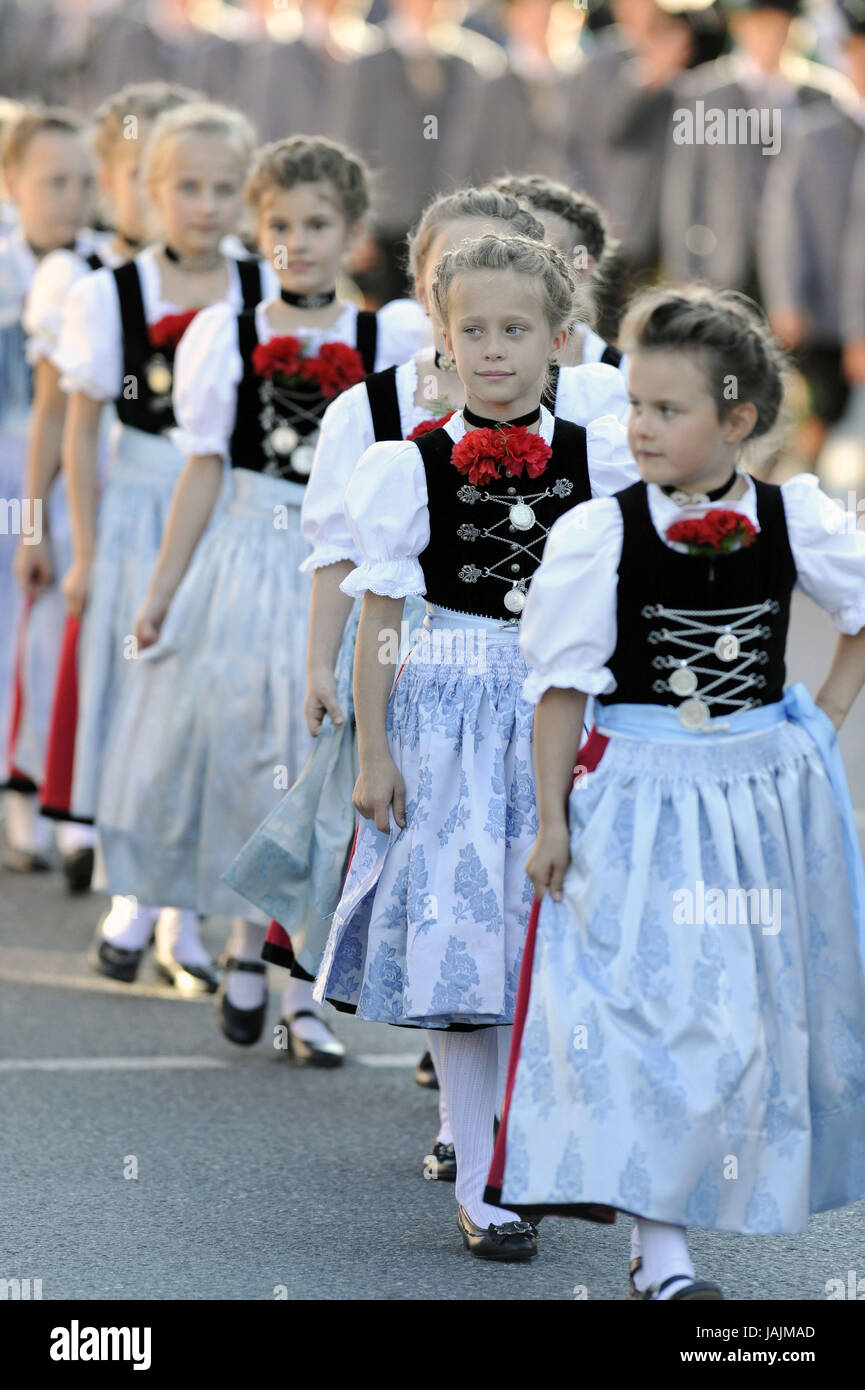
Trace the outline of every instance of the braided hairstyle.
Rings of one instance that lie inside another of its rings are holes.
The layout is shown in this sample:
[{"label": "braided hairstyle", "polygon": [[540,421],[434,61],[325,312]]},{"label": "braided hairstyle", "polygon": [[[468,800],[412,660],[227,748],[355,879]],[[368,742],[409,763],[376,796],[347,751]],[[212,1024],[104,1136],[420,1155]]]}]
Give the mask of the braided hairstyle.
[{"label": "braided hairstyle", "polygon": [[471,219],[500,221],[511,226],[514,233],[538,241],[544,241],[544,226],[517,197],[490,187],[484,188],[466,187],[455,191],[438,195],[426,206],[416,225],[408,235],[408,271],[415,278],[419,278],[431,246],[438,231],[449,223]]},{"label": "braided hairstyle", "polygon": [[327,183],[336,195],[341,213],[349,226],[361,221],[370,204],[369,171],[363,160],[346,146],[324,137],[296,135],[263,146],[257,151],[246,189],[247,202],[256,212],[264,196],[271,191],[288,190],[300,184]]},{"label": "braided hairstyle", "polygon": [[[637,295],[628,306],[622,325],[621,340],[624,352],[663,349],[701,355],[705,367],[709,389],[714,399],[720,420],[742,401],[752,403],[758,416],[749,438],[755,439],[768,433],[778,421],[784,393],[786,359],[758,306],[745,295],[733,290],[717,290],[693,284],[685,287],[652,289]],[[731,382],[736,393],[731,396]]]}]

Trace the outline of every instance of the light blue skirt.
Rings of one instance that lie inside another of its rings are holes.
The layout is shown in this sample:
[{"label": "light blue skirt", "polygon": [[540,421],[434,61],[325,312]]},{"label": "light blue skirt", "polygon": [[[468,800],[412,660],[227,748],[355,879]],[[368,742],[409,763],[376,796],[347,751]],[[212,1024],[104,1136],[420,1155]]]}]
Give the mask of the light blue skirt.
[{"label": "light blue skirt", "polygon": [[611,706],[598,721],[611,740],[597,770],[576,784],[570,796],[571,853],[561,904],[545,896],[540,913],[527,1014],[509,1113],[502,1204],[523,1207],[602,1203],[662,1222],[751,1233],[801,1232],[810,1215],[865,1196],[865,979],[857,934],[862,927],[842,807],[846,794],[815,738],[838,752],[830,722],[817,710],[802,723],[786,696],[784,704],[731,716],[727,731],[684,735],[673,711],[643,706]]},{"label": "light blue skirt", "polygon": [[406,784],[406,828],[379,833],[371,820],[361,819],[355,849],[315,985],[315,996],[355,1007],[359,1018],[412,1026],[446,1027],[452,1024],[506,1024],[513,1020],[520,962],[533,893],[524,866],[537,829],[531,747],[532,708],[520,695],[526,672],[515,625],[431,609],[425,624],[426,638],[414,648],[395,684],[388,710],[388,731],[392,752]]},{"label": "light blue skirt", "polygon": [[155,564],[176,483],[184,465],[184,458],[167,438],[122,426],[117,431],[114,456],[100,505],[97,547],[79,647],[79,700],[71,807],[75,816],[96,818],[106,750],[121,697],[136,663],[133,639],[135,621]]},{"label": "light blue skirt", "polygon": [[[335,673],[338,699],[346,720],[339,728],[326,715],[308,761],[295,784],[255,832],[224,875],[225,881],[245,898],[281,924],[290,937],[295,959],[306,974],[315,977],[320,966],[332,921],[343,887],[346,865],[358,819],[351,800],[359,769],[352,689],[354,659],[360,604],[356,604],[349,616],[338,655]],[[426,614],[426,606],[420,598],[408,597],[405,603],[403,620],[405,632],[415,632]]]},{"label": "light blue skirt", "polygon": [[311,581],[297,569],[310,550],[300,531],[302,485],[237,468],[231,472],[228,504],[202,539],[168,613],[159,642],[142,653],[128,679],[112,733],[100,797],[98,821],[109,890],[206,914],[243,915],[254,921],[266,920],[220,878],[258,823],[273,809],[308,757],[312,741],[303,720],[305,660]]}]

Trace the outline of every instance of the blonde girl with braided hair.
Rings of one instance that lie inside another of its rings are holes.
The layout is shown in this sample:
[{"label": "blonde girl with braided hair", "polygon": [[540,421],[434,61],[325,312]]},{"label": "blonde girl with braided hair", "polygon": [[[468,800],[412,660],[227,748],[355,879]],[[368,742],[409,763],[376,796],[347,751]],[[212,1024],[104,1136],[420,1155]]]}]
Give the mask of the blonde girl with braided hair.
[{"label": "blonde girl with braided hair", "polygon": [[[719,1285],[696,1277],[685,1228],[772,1234],[804,1232],[810,1214],[843,1206],[865,1196],[865,875],[836,735],[865,681],[865,549],[855,523],[804,474],[776,488],[743,472],[748,445],[773,430],[781,407],[785,363],[757,306],[736,293],[687,288],[652,290],[633,302],[623,324],[623,344],[631,354],[629,439],[642,479],[616,496],[578,506],[554,527],[527,604],[520,644],[531,672],[523,693],[536,707],[534,730],[540,828],[526,867],[542,906],[529,931],[511,1064],[511,1091],[487,1195],[528,1217],[543,1213],[613,1219],[616,1208],[636,1217],[631,1250],[631,1297],[652,1300],[718,1300]],[[834,659],[814,701],[802,684],[785,689],[785,647],[793,587],[800,588],[829,614],[839,635]],[[571,789],[586,697],[598,700],[599,760]]]},{"label": "blonde girl with braided hair", "polygon": [[[479,1258],[519,1262],[537,1253],[535,1228],[484,1202],[483,1191],[492,1148],[497,1076],[497,1033],[513,1021],[520,959],[530,903],[524,861],[536,824],[529,708],[519,694],[526,670],[518,648],[520,613],[550,525],[580,500],[614,491],[634,476],[623,430],[613,416],[579,426],[553,416],[541,402],[551,359],[563,346],[575,311],[576,279],[556,249],[524,237],[489,233],[446,252],[436,266],[431,294],[465,394],[465,405],[442,426],[413,441],[375,443],[365,452],[349,482],[344,507],[360,561],[342,583],[343,593],[363,599],[355,663],[354,698],[360,769],[353,800],[362,820],[314,992],[364,1019],[440,1032],[440,1079],[453,1131],[459,1227],[465,1247]],[[419,637],[393,685],[403,604],[409,595],[424,595],[427,613]]]}]

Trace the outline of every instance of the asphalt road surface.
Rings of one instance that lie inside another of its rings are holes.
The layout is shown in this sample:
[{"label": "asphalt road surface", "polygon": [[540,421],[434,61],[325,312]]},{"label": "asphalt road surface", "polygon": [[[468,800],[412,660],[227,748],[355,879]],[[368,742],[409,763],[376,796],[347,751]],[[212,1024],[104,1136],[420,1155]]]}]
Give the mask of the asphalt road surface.
[{"label": "asphalt road surface", "polygon": [[[295,1068],[273,1045],[269,1030],[254,1049],[238,1049],[220,1037],[210,1002],[183,1000],[155,981],[149,964],[130,988],[92,974],[84,957],[102,903],[97,896],[70,900],[58,874],[26,878],[0,872],[0,1279],[40,1279],[43,1299],[210,1299],[553,1300],[626,1298],[628,1220],[607,1228],[550,1218],[541,1225],[539,1258],[528,1265],[487,1265],[462,1252],[452,1186],[423,1180],[423,1158],[437,1130],[435,1096],[414,1086],[411,1069],[422,1047],[413,1034],[335,1015],[334,1029],[351,1051],[345,1066],[330,1074]],[[865,1202],[812,1219],[806,1236],[753,1238],[693,1232],[691,1246],[700,1276],[719,1280],[730,1299],[825,1299],[827,1280],[865,1279]],[[816,688],[832,650],[832,628],[806,600],[796,601],[789,677]],[[842,734],[854,803],[865,828],[865,696]],[[223,946],[225,924],[213,919],[205,933],[215,953]],[[273,995],[267,1029],[278,1023],[278,998]]]}]

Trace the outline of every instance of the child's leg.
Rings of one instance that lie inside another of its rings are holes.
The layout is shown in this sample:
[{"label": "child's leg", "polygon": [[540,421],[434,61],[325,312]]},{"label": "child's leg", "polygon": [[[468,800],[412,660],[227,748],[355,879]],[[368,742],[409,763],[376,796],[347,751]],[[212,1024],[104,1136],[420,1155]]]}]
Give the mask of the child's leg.
[{"label": "child's leg", "polygon": [[[232,970],[227,973],[225,985],[225,996],[236,1009],[249,1010],[260,1008],[267,996],[267,978],[265,973]],[[232,922],[232,931],[226,946],[226,956],[263,965],[260,954],[265,941],[267,927],[236,916]]]},{"label": "child's leg", "polygon": [[505,1098],[510,1050],[513,1029],[512,1025],[497,1027],[498,1054],[496,1100],[496,1116],[500,1118]]},{"label": "child's leg", "polygon": [[498,1029],[491,1027],[466,1032],[442,1031],[440,1044],[441,1084],[453,1131],[457,1165],[456,1198],[475,1224],[484,1228],[520,1219],[513,1212],[487,1204],[483,1198],[493,1151],[493,1123],[495,1114],[498,1067]]},{"label": "child's leg", "polygon": [[[298,978],[290,977],[282,992],[282,1019],[290,1024],[292,1034],[315,1048],[319,1047],[326,1048],[335,1055],[344,1055],[344,1048],[338,1043],[328,1026],[323,1008],[313,998],[313,982]],[[303,1015],[298,1018],[294,1017],[299,1013]]]},{"label": "child's leg", "polygon": [[37,859],[47,861],[51,852],[53,829],[51,822],[40,815],[35,793],[6,791],[3,804],[6,842],[9,850],[22,855],[30,855]]},{"label": "child's leg", "polygon": [[136,951],[145,949],[150,941],[158,914],[160,909],[139,905],[134,899],[114,894],[111,900],[111,907],[100,928],[100,936],[119,949]]},{"label": "child's leg", "polygon": [[425,1030],[428,1046],[439,1082],[438,1104],[440,1125],[435,1142],[447,1145],[453,1143],[453,1136],[447,1106],[447,1101],[441,1079],[441,1030],[429,1029]]},{"label": "child's leg", "polygon": [[642,1255],[642,1267],[633,1276],[635,1286],[641,1292],[651,1285],[657,1287],[674,1276],[681,1275],[683,1279],[670,1283],[659,1296],[661,1300],[669,1299],[682,1285],[694,1279],[695,1273],[688,1248],[686,1228],[638,1217],[635,1228],[636,1240],[632,1233],[631,1256]]},{"label": "child's leg", "polygon": [[196,911],[163,907],[156,924],[156,939],[155,956],[157,961],[167,965],[173,962],[186,966],[204,966],[211,967],[213,963],[209,954],[200,939],[200,921]]}]

